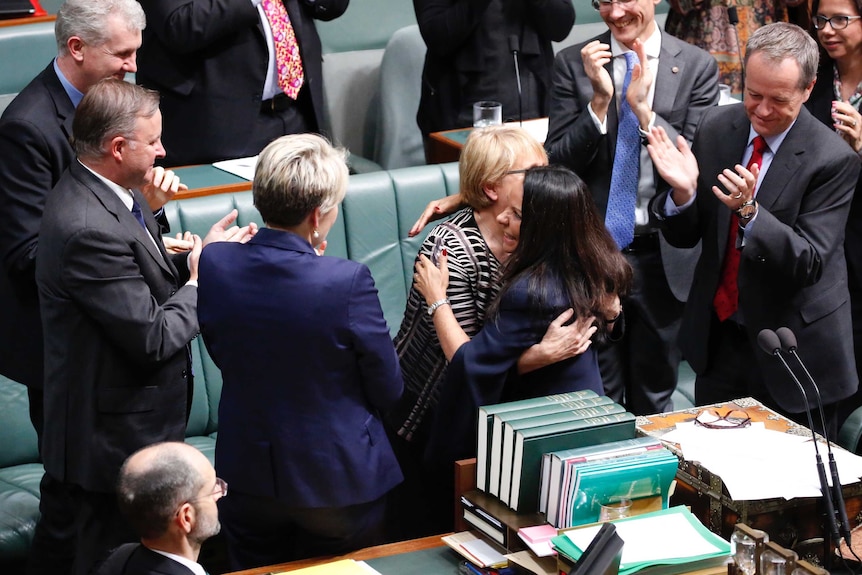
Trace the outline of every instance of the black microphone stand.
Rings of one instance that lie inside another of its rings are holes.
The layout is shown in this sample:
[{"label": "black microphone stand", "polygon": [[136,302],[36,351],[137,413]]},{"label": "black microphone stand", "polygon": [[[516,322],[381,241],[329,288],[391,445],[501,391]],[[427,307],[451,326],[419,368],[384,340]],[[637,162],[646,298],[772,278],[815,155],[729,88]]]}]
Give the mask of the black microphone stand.
[{"label": "black microphone stand", "polygon": [[[806,411],[814,445],[818,475],[827,516],[833,539],[837,544],[841,537],[838,527],[830,489],[827,479],[824,465],[819,450],[810,408]],[[776,357],[780,360],[785,369],[799,389],[805,402],[806,408],[809,404],[807,395],[800,381],[781,354],[781,342],[775,331],[768,329],[763,329],[758,333],[757,342],[763,351]]]},{"label": "black microphone stand", "polygon": [[783,350],[793,356],[802,369],[814,389],[823,430],[823,434],[827,445],[829,465],[832,482],[832,492],[834,505],[838,514],[839,528],[849,548],[851,540],[851,533],[849,520],[847,514],[837,467],[827,430],[827,426],[824,413],[822,399],[819,389],[812,376],[797,352],[797,341],[794,333],[787,327],[781,327],[776,332]]},{"label": "black microphone stand", "polygon": [[519,39],[517,35],[509,35],[509,48],[513,55],[518,95],[518,112],[519,126],[523,127],[522,102],[522,90],[520,73],[519,68],[518,54],[519,50]]}]

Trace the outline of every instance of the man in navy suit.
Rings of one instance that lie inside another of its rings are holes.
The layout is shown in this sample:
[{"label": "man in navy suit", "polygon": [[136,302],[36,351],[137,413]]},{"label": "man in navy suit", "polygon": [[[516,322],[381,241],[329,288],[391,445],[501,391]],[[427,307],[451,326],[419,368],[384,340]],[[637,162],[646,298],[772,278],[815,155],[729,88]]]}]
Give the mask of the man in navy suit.
[{"label": "man in navy suit", "polygon": [[208,459],[196,448],[182,442],[165,442],[143,448],[129,457],[120,469],[117,492],[120,509],[126,519],[140,536],[140,543],[128,543],[117,548],[94,573],[98,575],[204,575],[205,569],[197,562],[203,542],[220,531],[216,501],[227,495],[227,483],[217,477]]},{"label": "man in navy suit", "polygon": [[[653,204],[667,239],[675,245],[689,246],[701,240],[703,247],[682,324],[680,343],[696,374],[696,403],[700,405],[752,395],[803,424],[815,403],[807,403],[777,359],[758,349],[757,338],[760,330],[788,326],[796,333],[799,353],[820,388],[825,406],[826,426],[832,437],[837,430],[837,403],[856,392],[858,381],[854,359],[849,295],[844,250],[844,230],[860,168],[859,157],[835,132],[817,120],[803,106],[814,86],[819,50],[811,36],[794,25],[778,23],[759,28],[747,42],[744,104],[717,108],[703,116],[690,150],[684,139],[673,140],[659,128],[649,134],[649,151],[661,175],[672,187]],[[808,402],[816,401],[808,384]]]},{"label": "man in navy suit", "polygon": [[[42,210],[49,192],[75,157],[69,141],[75,108],[89,89],[105,77],[121,78],[136,70],[135,57],[145,23],[143,11],[135,0],[69,0],[60,8],[55,25],[58,55],[9,105],[0,119],[0,230],[0,352],[0,374],[27,386],[31,419],[41,448],[43,420],[43,351],[37,292],[34,274]],[[71,503],[64,487],[46,472],[41,483],[40,516],[30,554],[30,573],[61,574],[67,572],[72,560]],[[181,186],[173,172],[154,171],[154,185],[143,187],[151,210],[158,211]],[[166,219],[159,222],[166,229]]]},{"label": "man in navy suit", "polygon": [[[621,212],[620,204],[609,202],[613,167],[617,152],[627,52],[637,53],[640,75],[633,75],[626,96],[643,135],[652,125],[661,125],[670,132],[691,139],[701,114],[718,102],[718,71],[716,61],[706,52],[662,32],[655,20],[655,7],[660,0],[592,0],[609,31],[558,53],[555,62],[548,135],[545,143],[551,163],[560,163],[574,170],[589,186],[601,217],[609,222]],[[680,250],[661,242],[657,226],[649,216],[648,204],[666,186],[654,170],[644,146],[639,151],[634,161],[637,166],[637,187],[628,207],[635,212],[628,224],[634,239],[620,247],[634,270],[634,286],[623,304],[626,332],[621,341],[599,350],[599,360],[606,393],[640,416],[672,409],[671,396],[676,386],[680,352],[675,340],[697,253]]]}]

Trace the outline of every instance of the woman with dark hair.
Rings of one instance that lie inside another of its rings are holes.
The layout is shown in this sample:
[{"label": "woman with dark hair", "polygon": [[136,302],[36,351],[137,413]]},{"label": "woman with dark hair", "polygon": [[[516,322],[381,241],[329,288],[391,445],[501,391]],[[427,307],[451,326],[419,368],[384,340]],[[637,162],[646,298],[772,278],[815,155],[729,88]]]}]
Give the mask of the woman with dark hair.
[{"label": "woman with dark hair", "polygon": [[821,121],[830,126],[858,152],[862,149],[862,116],[858,110],[862,99],[862,0],[814,0],[812,7],[812,24],[821,48],[821,58],[816,82],[806,106]]},{"label": "woman with dark hair", "polygon": [[[621,334],[620,298],[628,292],[632,278],[632,270],[596,213],[593,200],[583,181],[566,167],[546,166],[526,169],[523,190],[515,189],[509,194],[507,209],[497,218],[504,229],[504,241],[512,244],[514,251],[505,265],[500,292],[490,307],[483,329],[471,340],[458,325],[449,305],[440,304],[432,316],[442,349],[450,363],[440,399],[439,414],[445,414],[446,437],[432,437],[431,457],[456,458],[469,455],[475,444],[468,431],[475,426],[475,414],[477,406],[532,397],[589,389],[600,395],[604,393],[595,350],[586,341],[580,354],[525,374],[518,374],[515,367],[522,352],[540,340],[551,322],[564,310],[572,308],[576,319],[591,318],[598,328],[594,340]],[[423,255],[417,263],[414,284],[430,306],[445,299],[448,274],[445,255],[441,254],[436,267]]]}]

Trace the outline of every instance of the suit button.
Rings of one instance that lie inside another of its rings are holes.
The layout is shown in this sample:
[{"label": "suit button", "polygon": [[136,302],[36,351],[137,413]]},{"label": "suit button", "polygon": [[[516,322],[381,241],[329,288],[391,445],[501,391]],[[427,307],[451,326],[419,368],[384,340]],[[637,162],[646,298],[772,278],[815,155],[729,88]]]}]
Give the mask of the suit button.
[{"label": "suit button", "polygon": [[766,262],[766,258],[764,256],[760,255],[758,255],[756,259],[757,259],[757,261],[762,263]]},{"label": "suit button", "polygon": [[187,379],[188,375],[188,373],[186,369],[182,370],[182,377],[185,379]]}]

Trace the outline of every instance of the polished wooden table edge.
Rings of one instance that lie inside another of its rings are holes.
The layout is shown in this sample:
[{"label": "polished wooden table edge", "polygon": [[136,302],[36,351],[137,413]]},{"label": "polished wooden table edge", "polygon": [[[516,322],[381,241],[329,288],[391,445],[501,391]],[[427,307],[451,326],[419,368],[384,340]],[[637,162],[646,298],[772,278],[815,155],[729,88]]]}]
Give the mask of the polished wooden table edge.
[{"label": "polished wooden table edge", "polygon": [[248,181],[230,184],[226,184],[178,191],[174,198],[175,200],[179,200],[229,193],[250,191],[252,188],[252,181]]},{"label": "polished wooden table edge", "polygon": [[55,14],[45,14],[47,15],[35,16],[29,16],[17,18],[4,19],[0,19],[0,27],[6,27],[31,24],[43,22],[51,22],[57,19]]},{"label": "polished wooden table edge", "polygon": [[345,559],[350,559],[362,561],[446,546],[441,538],[450,534],[440,534],[417,539],[395,542],[361,549],[347,554],[336,556],[311,558],[280,564],[229,573],[224,575],[261,575],[292,571]]}]

